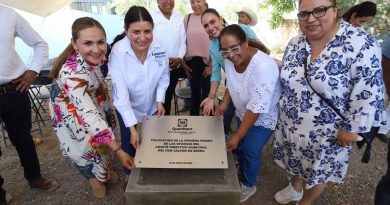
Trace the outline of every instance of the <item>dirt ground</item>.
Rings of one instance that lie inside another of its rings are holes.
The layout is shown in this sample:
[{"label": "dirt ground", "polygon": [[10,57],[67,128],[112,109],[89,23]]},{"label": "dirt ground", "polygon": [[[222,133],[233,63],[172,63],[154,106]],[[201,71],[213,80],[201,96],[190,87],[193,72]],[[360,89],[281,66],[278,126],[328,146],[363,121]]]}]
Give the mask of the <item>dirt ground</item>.
[{"label": "dirt ground", "polygon": [[[46,125],[43,129],[43,136],[39,136],[39,132],[35,131],[32,133],[34,137],[41,137],[42,143],[36,146],[41,166],[42,175],[47,178],[53,178],[59,181],[61,185],[58,189],[52,192],[48,192],[39,190],[31,190],[23,175],[18,156],[13,146],[7,141],[7,145],[4,144],[2,133],[0,129],[0,145],[4,156],[0,158],[0,173],[5,179],[5,190],[13,196],[10,205],[23,204],[35,204],[33,205],[52,204],[126,204],[125,198],[121,188],[123,183],[123,175],[118,160],[114,163],[114,167],[121,173],[119,183],[115,184],[108,184],[108,196],[104,199],[97,199],[92,196],[90,188],[86,179],[84,179],[69,159],[62,157],[60,151],[57,139],[48,121],[46,121]],[[336,186],[336,185],[331,186],[325,192],[314,204],[323,205],[327,204],[332,205],[369,205],[373,203],[376,184],[387,169],[386,160],[387,149],[385,144],[378,140],[374,141],[372,154],[370,164],[364,164],[360,162],[360,157],[363,152],[355,147],[353,151],[347,178],[345,184]],[[263,151],[262,161],[263,165],[257,185],[258,190],[255,195],[242,205],[278,204],[273,200],[273,195],[279,190],[287,185],[288,181],[287,176],[283,170],[272,161],[272,154],[271,139]],[[44,114],[43,118],[48,118],[48,114]]]}]

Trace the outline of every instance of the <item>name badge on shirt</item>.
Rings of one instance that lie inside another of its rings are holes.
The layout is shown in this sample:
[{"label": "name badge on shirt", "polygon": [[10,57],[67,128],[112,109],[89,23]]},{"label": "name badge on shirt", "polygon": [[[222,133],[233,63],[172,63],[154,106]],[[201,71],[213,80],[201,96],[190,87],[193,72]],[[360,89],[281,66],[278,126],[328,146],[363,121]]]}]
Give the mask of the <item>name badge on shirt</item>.
[{"label": "name badge on shirt", "polygon": [[152,53],[153,58],[154,56],[154,61],[156,61],[158,66],[159,67],[163,67],[165,65],[166,53],[167,52],[159,52],[155,53]]}]

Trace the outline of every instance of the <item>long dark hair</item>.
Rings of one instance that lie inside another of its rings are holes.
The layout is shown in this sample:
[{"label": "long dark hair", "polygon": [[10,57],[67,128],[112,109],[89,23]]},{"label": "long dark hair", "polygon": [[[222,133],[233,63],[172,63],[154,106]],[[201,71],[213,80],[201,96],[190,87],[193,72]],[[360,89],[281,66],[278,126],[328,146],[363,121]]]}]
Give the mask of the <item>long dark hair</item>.
[{"label": "long dark hair", "polygon": [[352,17],[352,16],[355,12],[355,17],[360,17],[375,16],[377,11],[377,7],[375,3],[369,1],[365,1],[352,7],[345,13],[344,13],[342,17],[344,20],[349,22]]},{"label": "long dark hair", "polygon": [[[124,27],[126,32],[131,24],[137,22],[145,21],[151,23],[153,28],[154,26],[154,25],[152,17],[148,11],[147,10],[147,9],[141,6],[133,6],[129,8],[129,9],[126,13],[124,20]],[[115,37],[113,41],[110,45],[111,47],[117,42],[123,39],[126,35],[126,33],[124,32]]]},{"label": "long dark hair", "polygon": [[[73,22],[71,30],[72,32],[72,41],[75,42],[79,37],[79,32],[82,30],[89,28],[97,28],[103,32],[106,38],[106,35],[105,30],[103,27],[98,21],[92,18],[88,17],[83,17],[77,19]],[[58,57],[53,63],[52,68],[50,74],[53,79],[57,78],[60,70],[65,62],[69,57],[75,50],[72,45],[71,42],[66,48]]]}]

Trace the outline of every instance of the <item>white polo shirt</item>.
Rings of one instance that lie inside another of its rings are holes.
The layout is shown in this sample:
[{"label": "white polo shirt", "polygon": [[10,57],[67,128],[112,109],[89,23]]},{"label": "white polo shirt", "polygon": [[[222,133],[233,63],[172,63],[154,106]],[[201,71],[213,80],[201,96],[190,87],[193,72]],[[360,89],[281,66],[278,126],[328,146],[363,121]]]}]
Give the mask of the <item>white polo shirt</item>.
[{"label": "white polo shirt", "polygon": [[121,115],[122,118],[126,127],[132,126],[143,120],[143,117],[153,115],[157,110],[157,102],[164,102],[166,90],[169,84],[169,62],[166,50],[154,39],[149,48],[147,56],[144,64],[141,64],[137,58],[131,46],[129,39],[126,37],[116,43],[111,51],[110,58],[108,65],[110,74],[112,79],[112,85],[114,104],[115,107]]},{"label": "white polo shirt", "polygon": [[[33,30],[29,23],[13,10],[9,8],[0,5],[0,75],[0,85],[10,82],[15,79],[21,76],[26,70],[32,70],[38,73],[40,72],[41,68],[45,65],[48,58],[48,47],[47,43],[43,40],[37,32]],[[34,49],[34,54],[30,65],[28,69],[26,67],[21,59],[17,53],[15,49],[15,37],[20,37],[26,44]]]},{"label": "white polo shirt", "polygon": [[151,12],[154,24],[154,38],[157,38],[162,45],[166,49],[168,53],[168,57],[183,58],[186,52],[186,35],[183,21],[183,17],[179,14],[173,11],[169,20],[163,14],[159,8],[158,8]]}]

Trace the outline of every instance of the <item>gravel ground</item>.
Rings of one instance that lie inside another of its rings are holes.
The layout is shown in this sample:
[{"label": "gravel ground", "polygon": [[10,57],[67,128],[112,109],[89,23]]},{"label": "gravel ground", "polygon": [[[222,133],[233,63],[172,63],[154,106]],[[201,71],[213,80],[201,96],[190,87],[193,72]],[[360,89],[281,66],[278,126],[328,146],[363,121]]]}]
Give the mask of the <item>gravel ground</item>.
[{"label": "gravel ground", "polygon": [[[91,190],[86,179],[84,179],[69,159],[61,156],[57,139],[50,125],[46,125],[42,130],[44,135],[39,138],[43,141],[37,146],[37,150],[41,166],[42,174],[44,177],[57,179],[61,184],[59,188],[52,192],[48,192],[29,188],[28,184],[24,178],[22,169],[16,152],[13,146],[8,142],[6,147],[3,141],[3,136],[0,129],[0,146],[3,152],[3,157],[0,158],[0,173],[5,179],[5,183],[4,187],[13,197],[10,203],[11,205],[22,204],[37,204],[35,205],[47,204],[126,204],[122,188],[124,177],[117,159],[114,163],[114,167],[120,174],[120,181],[116,184],[108,184],[108,196],[104,199],[95,199],[91,193]],[[375,188],[380,178],[385,172],[387,168],[386,159],[387,150],[386,145],[378,140],[374,140],[371,160],[367,165],[360,162],[362,151],[354,147],[350,162],[350,166],[345,184],[341,185],[331,185],[320,198],[315,201],[314,205],[368,205],[373,204]],[[285,187],[288,182],[288,177],[285,172],[272,161],[272,154],[271,139],[263,150],[261,175],[258,179],[257,187],[258,191],[246,202],[242,205],[255,205],[278,204],[273,200],[273,195],[279,190]],[[39,136],[39,132],[34,131],[32,136]],[[44,118],[48,118],[47,113]]]},{"label": "gravel ground", "polygon": [[[13,197],[10,205],[24,204],[125,204],[125,199],[121,188],[124,176],[120,173],[120,182],[116,184],[108,184],[108,196],[104,199],[97,199],[92,196],[88,183],[79,173],[70,160],[61,156],[59,149],[58,142],[51,128],[47,125],[43,130],[44,134],[41,144],[37,145],[37,150],[41,165],[42,173],[44,177],[57,179],[61,184],[59,188],[53,192],[49,192],[38,190],[31,190],[23,176],[23,172],[16,152],[12,145],[5,147],[1,144],[4,156],[1,158],[0,167],[1,174],[5,179],[5,188]],[[374,194],[376,185],[380,178],[386,172],[386,161],[385,159],[387,150],[385,144],[376,140],[373,146],[372,158],[368,165],[360,162],[361,151],[355,147],[352,154],[350,167],[345,185],[332,185],[326,191],[314,204],[322,205],[327,204],[338,205],[343,204],[357,205],[362,204],[366,205],[373,204]],[[272,149],[270,141],[263,151],[263,166],[260,177],[258,179],[258,190],[255,195],[248,200],[244,205],[273,204],[277,204],[273,199],[274,194],[288,183],[287,174],[272,161]],[[121,170],[117,160],[114,164],[114,168]]]}]

